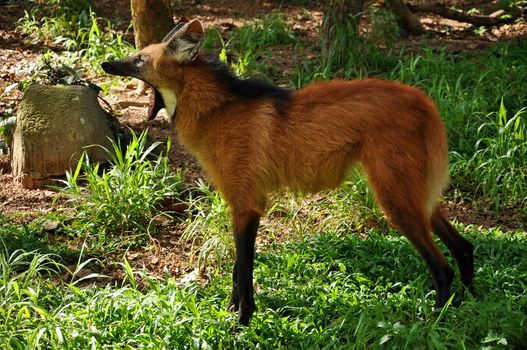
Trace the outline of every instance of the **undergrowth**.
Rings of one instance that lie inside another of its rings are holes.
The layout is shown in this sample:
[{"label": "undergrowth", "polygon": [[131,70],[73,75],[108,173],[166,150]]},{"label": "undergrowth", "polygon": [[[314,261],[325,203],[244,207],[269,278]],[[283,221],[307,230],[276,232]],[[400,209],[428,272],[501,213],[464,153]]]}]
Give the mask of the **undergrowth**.
[{"label": "undergrowth", "polygon": [[185,223],[185,228],[182,234],[182,239],[191,242],[191,246],[190,259],[194,259],[197,255],[197,265],[201,267],[214,264],[216,268],[233,259],[233,241],[231,233],[231,226],[229,214],[225,201],[221,198],[219,194],[201,181],[199,181],[188,199],[189,204],[189,215]]},{"label": "undergrowth", "polygon": [[208,35],[203,46],[207,49],[215,48],[220,50],[219,57],[223,62],[228,62],[236,75],[243,77],[248,77],[249,75],[256,74],[266,77],[279,73],[268,59],[271,54],[270,47],[275,46],[285,46],[292,45],[298,42],[290,27],[285,21],[285,17],[277,12],[273,12],[270,14],[264,15],[261,19],[257,19],[253,24],[241,27],[237,30],[226,40],[222,36],[220,31],[213,28],[209,29]]},{"label": "undergrowth", "polygon": [[[103,149],[109,161],[109,168],[99,163],[92,163],[85,152],[74,170],[66,173],[66,180],[62,180],[65,187],[58,187],[61,197],[65,197],[67,202],[75,208],[75,216],[68,226],[70,231],[76,235],[88,235],[91,241],[105,242],[109,236],[122,236],[128,241],[135,241],[136,245],[144,242],[141,238],[155,229],[155,218],[159,215],[167,215],[159,211],[158,205],[165,198],[179,198],[184,187],[181,173],[171,174],[167,157],[161,152],[157,156],[154,152],[161,142],[147,143],[147,131],[143,131],[138,137],[132,130],[130,143],[124,144],[112,140],[112,150],[99,146]],[[166,153],[170,148],[170,141],[168,141]]]},{"label": "undergrowth", "polygon": [[115,24],[103,18],[99,18],[93,10],[93,0],[76,1],[70,0],[53,0],[48,2],[36,1],[30,1],[31,5],[19,22],[18,30],[27,35],[32,42],[42,42],[52,47],[65,50],[62,54],[64,60],[71,65],[81,65],[91,71],[100,71],[100,62],[123,58],[133,53],[133,46],[125,40],[125,33],[120,32],[115,29]]},{"label": "undergrowth", "polygon": [[[527,268],[525,259],[527,243],[525,234],[510,235],[499,230],[486,230],[476,227],[461,227],[462,233],[476,245],[476,296],[468,295],[459,308],[447,303],[438,319],[434,314],[433,303],[434,295],[426,268],[409,242],[401,237],[372,231],[367,239],[337,231],[306,231],[303,239],[278,245],[257,255],[255,267],[257,311],[249,327],[231,332],[236,323],[236,314],[225,311],[229,296],[231,280],[228,267],[211,276],[205,285],[194,282],[179,283],[170,276],[153,277],[141,271],[134,271],[122,264],[130,283],[118,289],[112,286],[80,288],[60,275],[63,268],[53,255],[18,251],[12,253],[0,252],[0,292],[2,296],[0,312],[0,347],[4,349],[46,348],[71,349],[87,348],[224,349],[240,348],[285,349],[343,348],[350,349],[480,348],[495,349],[522,348],[527,342],[527,301],[524,295]],[[454,286],[454,299],[459,298],[461,287],[457,280]],[[147,286],[139,289],[137,279],[146,281]]]}]

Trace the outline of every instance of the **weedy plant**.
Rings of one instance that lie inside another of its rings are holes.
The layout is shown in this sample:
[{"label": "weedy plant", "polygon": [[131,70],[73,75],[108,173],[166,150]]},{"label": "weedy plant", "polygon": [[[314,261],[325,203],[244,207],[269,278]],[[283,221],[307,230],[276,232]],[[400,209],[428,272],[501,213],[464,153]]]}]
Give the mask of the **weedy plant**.
[{"label": "weedy plant", "polygon": [[366,40],[358,34],[353,17],[350,15],[351,19],[342,23],[338,21],[334,21],[332,27],[328,29],[331,34],[333,39],[327,45],[323,41],[321,45],[326,45],[323,50],[327,53],[319,60],[309,61],[305,61],[299,64],[294,73],[290,83],[294,88],[302,88],[313,80],[326,80],[336,78],[354,79],[359,78],[365,78],[382,74],[393,69],[397,63],[397,55],[392,52],[383,52],[370,41]]},{"label": "weedy plant", "polygon": [[6,113],[5,116],[0,112],[0,154],[4,154],[8,151],[11,152],[12,138],[14,130],[16,123],[16,116],[13,116],[12,113]]},{"label": "weedy plant", "polygon": [[272,12],[271,14],[267,14],[260,20],[255,22],[251,25],[241,27],[236,32],[235,31],[230,39],[231,45],[238,51],[256,51],[270,45],[280,45],[289,44],[295,41],[296,38],[292,32],[289,25],[287,24],[284,16],[277,12]]},{"label": "weedy plant", "polygon": [[100,63],[104,61],[122,58],[132,54],[133,46],[123,39],[126,33],[118,33],[110,21],[100,19],[92,9],[93,1],[89,0],[78,1],[66,0],[55,0],[47,3],[38,1],[29,11],[25,11],[24,17],[19,20],[18,30],[28,35],[32,41],[44,41],[68,50],[62,54],[70,64],[81,62],[91,69],[99,69]]},{"label": "weedy plant", "polygon": [[57,55],[52,51],[48,51],[40,57],[24,71],[26,78],[14,84],[24,93],[31,84],[59,85],[82,85],[90,87],[98,92],[102,90],[102,88],[86,79],[82,78],[82,73],[74,68],[65,63],[65,57]]},{"label": "weedy plant", "polygon": [[340,190],[336,190],[331,197],[336,199],[336,205],[334,208],[334,216],[337,216],[337,222],[341,224],[351,222],[354,226],[351,231],[355,231],[359,230],[363,227],[374,226],[388,230],[389,228],[382,212],[374,200],[373,195],[368,185],[365,174],[359,169],[354,169],[350,176],[350,180],[345,182]]},{"label": "weedy plant", "polygon": [[387,48],[392,48],[401,35],[400,28],[397,23],[393,12],[382,7],[372,6],[371,9],[371,29],[366,33],[367,38],[379,46]]},{"label": "weedy plant", "polygon": [[219,47],[220,51],[219,57],[222,61],[228,63],[232,56],[234,57],[230,63],[231,67],[236,75],[244,77],[256,73],[265,77],[269,77],[269,73],[273,70],[273,65],[265,62],[273,55],[268,47],[279,45],[292,45],[298,42],[289,25],[283,16],[277,12],[273,12],[264,16],[250,25],[242,26],[234,31],[228,40],[224,40],[220,31],[211,30],[205,42],[205,48]]},{"label": "weedy plant", "polygon": [[213,190],[202,181],[198,181],[195,189],[192,190],[189,200],[190,205],[189,212],[191,215],[186,221],[186,226],[181,239],[192,242],[192,251],[190,257],[192,259],[197,255],[197,262],[198,266],[203,267],[207,264],[215,264],[216,267],[220,267],[227,261],[232,260],[234,253],[234,245],[231,233],[231,222],[226,204],[217,192]]},{"label": "weedy plant", "polygon": [[330,43],[321,43],[327,47],[325,58],[324,56],[319,71],[326,72],[327,75],[322,77],[325,79],[336,77],[343,78],[361,78],[366,77],[384,72],[394,65],[393,55],[390,53],[384,53],[376,46],[369,41],[360,36],[355,25],[355,20],[350,13],[348,21],[341,21],[333,20],[333,25],[329,30],[332,34]]},{"label": "weedy plant", "polygon": [[526,118],[527,110],[523,108],[511,117],[507,117],[507,111],[502,101],[498,112],[491,113],[487,116],[488,120],[479,126],[477,133],[476,152],[470,157],[465,158],[458,153],[454,153],[454,157],[460,157],[454,161],[458,176],[463,176],[464,180],[473,181],[472,186],[475,195],[484,195],[493,198],[495,209],[499,214],[500,204],[512,201],[518,203],[523,213],[527,218],[527,210],[524,206],[527,202],[527,123]]},{"label": "weedy plant", "polygon": [[[131,140],[127,145],[123,145],[119,142],[112,141],[112,149],[107,149],[101,146],[105,152],[109,161],[109,168],[103,168],[99,163],[93,164],[84,152],[74,171],[66,173],[65,188],[60,189],[60,196],[65,196],[68,202],[76,206],[76,215],[71,229],[88,232],[103,240],[107,234],[121,234],[145,236],[154,227],[153,220],[156,215],[167,215],[159,212],[158,205],[163,198],[170,197],[179,197],[183,188],[183,179],[181,173],[172,174],[168,165],[168,160],[164,153],[154,155],[154,151],[160,144],[160,141],[147,146],[147,131],[143,131],[138,137],[132,130]],[[167,154],[170,147],[170,139],[167,143]]]},{"label": "weedy plant", "polygon": [[49,319],[55,317],[48,311],[47,304],[54,298],[50,292],[54,288],[51,278],[57,277],[63,266],[56,261],[57,257],[52,254],[44,254],[33,251],[16,250],[10,253],[0,236],[0,311],[0,325],[0,342],[3,348],[9,348],[20,349],[25,348],[28,333],[32,333],[30,337],[39,337],[38,329],[26,328],[28,321],[34,318]]}]

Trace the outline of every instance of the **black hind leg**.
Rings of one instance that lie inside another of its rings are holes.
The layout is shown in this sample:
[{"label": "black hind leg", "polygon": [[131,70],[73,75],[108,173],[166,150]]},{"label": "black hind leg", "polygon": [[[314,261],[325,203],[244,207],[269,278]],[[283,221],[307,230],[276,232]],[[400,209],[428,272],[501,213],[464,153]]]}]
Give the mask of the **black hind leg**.
[{"label": "black hind leg", "polygon": [[450,297],[450,289],[454,276],[453,270],[449,266],[444,256],[439,249],[432,238],[430,233],[426,230],[425,226],[413,225],[399,225],[398,226],[405,235],[412,243],[421,255],[427,265],[433,281],[436,292],[436,302],[435,307],[438,309],[442,308],[446,303]]},{"label": "black hind leg", "polygon": [[472,291],[472,283],[474,276],[474,269],[473,246],[469,241],[462,237],[459,233],[449,222],[439,208],[436,209],[432,216],[431,221],[433,231],[435,232],[453,255],[459,267],[461,281],[467,290]]}]

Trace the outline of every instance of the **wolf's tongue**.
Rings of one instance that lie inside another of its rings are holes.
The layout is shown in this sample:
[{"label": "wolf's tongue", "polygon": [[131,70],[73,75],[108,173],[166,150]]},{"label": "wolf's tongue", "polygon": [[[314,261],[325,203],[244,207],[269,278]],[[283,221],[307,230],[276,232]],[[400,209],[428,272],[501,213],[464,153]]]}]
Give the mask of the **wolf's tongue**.
[{"label": "wolf's tongue", "polygon": [[149,120],[153,120],[157,115],[160,110],[165,107],[161,94],[154,88],[151,89],[154,91],[150,93],[150,100],[147,118]]}]

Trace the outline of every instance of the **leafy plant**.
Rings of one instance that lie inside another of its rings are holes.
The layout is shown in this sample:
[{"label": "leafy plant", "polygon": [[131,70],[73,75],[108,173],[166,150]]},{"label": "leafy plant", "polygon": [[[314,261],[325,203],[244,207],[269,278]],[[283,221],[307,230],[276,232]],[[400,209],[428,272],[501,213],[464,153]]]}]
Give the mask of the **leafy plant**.
[{"label": "leafy plant", "polygon": [[3,149],[2,144],[6,144],[5,145],[11,152],[12,142],[12,138],[14,130],[14,128],[16,124],[16,119],[15,115],[4,119],[0,117],[0,149]]},{"label": "leafy plant", "polygon": [[252,25],[244,26],[235,31],[230,39],[230,43],[240,52],[249,51],[255,51],[261,49],[265,49],[266,46],[273,45],[277,45],[290,44],[296,40],[295,36],[291,32],[289,25],[285,22],[285,18],[277,12],[273,12],[273,13],[266,15],[259,21],[255,21]]},{"label": "leafy plant", "polygon": [[350,14],[350,20],[342,22],[336,20],[330,29],[332,41],[328,44],[322,43],[328,47],[327,53],[322,61],[318,71],[326,72],[324,79],[336,77],[353,78],[361,78],[381,73],[392,67],[394,63],[391,53],[381,52],[379,48],[359,35],[356,28],[354,17]]},{"label": "leafy plant", "polygon": [[78,2],[69,0],[55,0],[45,6],[39,3],[28,11],[26,9],[24,17],[19,20],[19,30],[28,35],[32,41],[44,41],[54,46],[69,50],[62,53],[69,64],[77,64],[81,62],[91,69],[97,70],[102,61],[122,58],[131,54],[133,46],[124,40],[124,35],[116,31],[113,24],[109,21],[105,21],[105,26],[101,26],[102,21],[91,8],[92,0]]},{"label": "leafy plant", "polygon": [[268,76],[268,71],[273,69],[271,64],[264,64],[265,59],[273,55],[268,48],[273,45],[291,45],[298,41],[292,32],[290,26],[285,22],[285,18],[277,12],[273,12],[264,16],[250,25],[240,27],[235,30],[226,42],[221,35],[221,32],[212,30],[209,34],[205,43],[205,47],[209,48],[214,46],[213,41],[217,40],[217,45],[220,49],[220,59],[224,62],[231,60],[230,64],[235,74],[239,76],[246,77],[250,74],[257,72],[261,75]]},{"label": "leafy plant", "polygon": [[87,79],[83,78],[81,73],[64,62],[64,57],[59,56],[49,50],[48,52],[39,57],[39,59],[26,70],[27,77],[19,82],[17,85],[21,91],[25,92],[30,85],[36,83],[48,85],[82,85],[87,86],[99,92],[101,88]]},{"label": "leafy plant", "polygon": [[231,232],[231,222],[226,204],[217,192],[211,189],[200,180],[192,193],[194,197],[189,198],[191,215],[186,221],[186,226],[181,238],[192,242],[191,260],[197,253],[198,257],[197,264],[202,267],[206,264],[215,263],[217,267],[221,266],[225,261],[232,259],[234,251],[234,245]]},{"label": "leafy plant", "polygon": [[133,46],[124,40],[123,35],[116,33],[111,24],[110,21],[106,21],[106,27],[100,28],[99,21],[94,12],[90,12],[90,25],[79,29],[73,36],[59,36],[55,38],[55,43],[63,45],[72,52],[68,55],[69,61],[83,60],[94,68],[97,69],[102,61],[114,60],[129,56],[134,50]]},{"label": "leafy plant", "polygon": [[366,35],[368,39],[377,44],[377,46],[392,48],[401,35],[399,27],[392,11],[381,7],[373,6],[371,8],[371,28]]},{"label": "leafy plant", "polygon": [[[67,172],[66,179],[62,181],[66,186],[61,191],[60,196],[67,196],[68,202],[76,206],[75,228],[95,234],[99,237],[109,234],[138,234],[143,235],[149,232],[152,227],[154,217],[159,214],[158,205],[163,198],[179,196],[183,188],[183,180],[181,174],[171,174],[167,159],[162,153],[154,157],[154,150],[161,144],[157,141],[148,147],[147,142],[147,131],[143,131],[139,136],[132,132],[132,140],[125,146],[113,141],[111,150],[99,146],[105,151],[110,165],[108,169],[102,167],[99,163],[92,164],[85,152],[73,172]],[[170,141],[167,141],[167,153],[170,146]]]},{"label": "leafy plant", "polygon": [[494,198],[495,210],[499,211],[500,204],[506,203],[512,200],[518,202],[523,209],[523,213],[527,218],[527,212],[524,205],[527,201],[527,161],[525,156],[527,152],[527,132],[526,109],[522,109],[513,116],[508,118],[506,109],[502,99],[499,111],[488,115],[488,120],[479,127],[477,131],[478,139],[475,146],[477,151],[468,159],[463,158],[458,152],[455,156],[463,159],[459,170],[464,175],[466,180],[474,181],[473,186],[475,191]]}]

